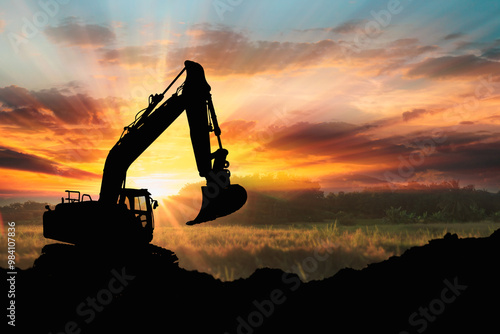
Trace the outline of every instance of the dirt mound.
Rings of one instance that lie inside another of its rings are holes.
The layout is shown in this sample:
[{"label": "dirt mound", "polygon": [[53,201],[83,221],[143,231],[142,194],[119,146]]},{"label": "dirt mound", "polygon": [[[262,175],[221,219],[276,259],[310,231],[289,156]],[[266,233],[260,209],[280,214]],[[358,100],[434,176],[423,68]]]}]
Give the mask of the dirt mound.
[{"label": "dirt mound", "polygon": [[18,271],[16,278],[16,329],[32,333],[97,333],[139,330],[143,333],[155,332],[212,333],[323,333],[327,328],[329,332],[350,333],[411,333],[486,332],[487,328],[498,329],[500,286],[499,256],[500,252],[500,229],[489,237],[460,239],[455,235],[448,234],[442,239],[433,240],[424,246],[412,248],[399,257],[394,257],[361,270],[345,269],[325,280],[303,283],[297,275],[274,269],[259,269],[249,278],[223,283],[210,275],[178,268],[176,255],[168,250],[151,245],[141,249],[117,250],[90,249],[80,250],[68,245],[48,245],[32,268]]}]

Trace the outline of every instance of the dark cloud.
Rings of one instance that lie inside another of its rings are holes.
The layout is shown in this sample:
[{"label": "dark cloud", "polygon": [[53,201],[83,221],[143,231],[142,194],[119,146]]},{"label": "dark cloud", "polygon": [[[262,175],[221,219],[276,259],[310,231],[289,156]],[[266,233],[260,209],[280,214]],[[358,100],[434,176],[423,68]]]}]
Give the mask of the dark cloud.
[{"label": "dark cloud", "polygon": [[411,44],[407,44],[409,45],[394,47],[390,50],[386,50],[385,55],[386,58],[397,58],[405,61],[405,62],[411,59],[426,53],[438,50],[440,47],[432,45],[426,46],[416,46]]},{"label": "dark cloud", "polygon": [[45,158],[30,154],[23,153],[12,149],[0,146],[0,168],[10,169],[24,171],[54,175],[58,175],[63,177],[80,178],[88,179],[101,177],[99,175],[92,173],[69,167],[51,161]]},{"label": "dark cloud", "polygon": [[500,63],[473,55],[463,55],[461,56],[446,56],[435,58],[429,58],[413,66],[407,73],[409,77],[425,77],[443,79],[447,79],[459,77],[463,77],[467,78],[472,77],[477,77],[481,75],[488,75],[494,73],[500,73]]},{"label": "dark cloud", "polygon": [[24,88],[15,85],[11,85],[6,87],[0,88],[0,101],[3,105],[7,107],[18,108],[30,106],[36,108],[43,105],[33,96],[31,92]]},{"label": "dark cloud", "polygon": [[55,118],[51,116],[42,114],[38,109],[31,107],[22,107],[7,111],[0,111],[0,122],[1,126],[13,126],[24,130],[25,131],[37,131],[41,129],[52,129],[57,122]]},{"label": "dark cloud", "polygon": [[58,26],[46,28],[44,32],[53,43],[71,46],[94,47],[101,47],[109,44],[115,41],[116,35],[110,28],[95,24],[87,24],[80,22],[76,17],[68,17],[61,22]]},{"label": "dark cloud", "polygon": [[403,144],[401,144],[402,138],[396,136],[379,139],[372,139],[368,136],[364,136],[360,139],[354,138],[354,141],[346,141],[346,145],[342,147],[337,147],[338,155],[334,156],[333,162],[334,161],[364,165],[371,165],[385,163],[390,163],[393,161],[397,161],[398,156],[406,155],[414,149]]},{"label": "dark cloud", "polygon": [[52,128],[58,121],[54,116],[43,112],[42,110],[44,106],[34,97],[32,93],[25,89],[17,86],[10,86],[6,87],[0,88],[0,126],[11,126],[23,129],[29,131]]},{"label": "dark cloud", "polygon": [[273,133],[272,140],[266,146],[270,148],[281,150],[299,150],[306,154],[313,154],[323,152],[325,146],[330,147],[341,143],[351,138],[362,131],[361,127],[352,124],[341,122],[309,123],[304,122],[300,122],[287,127],[283,127],[269,130]]},{"label": "dark cloud", "polygon": [[379,163],[381,160],[390,158],[398,154],[407,154],[411,149],[397,143],[399,139],[395,136],[390,138],[373,139],[366,133],[369,127],[355,125],[342,122],[326,122],[324,123],[298,123],[288,127],[283,127],[273,131],[272,139],[263,146],[268,150],[276,150],[289,152],[291,157],[298,156],[321,156],[326,157],[329,162],[340,162],[361,164],[365,165],[375,163]]},{"label": "dark cloud", "polygon": [[325,33],[342,34],[346,34],[362,32],[367,21],[368,20],[358,20],[352,19],[354,20],[349,20],[338,25],[334,27],[319,28],[315,28],[300,30],[295,30],[296,32],[305,33]]},{"label": "dark cloud", "polygon": [[43,105],[26,89],[15,85],[11,85],[6,87],[0,88],[0,101],[4,106],[14,108],[30,107],[37,108]]},{"label": "dark cloud", "polygon": [[417,44],[419,40],[416,38],[405,38],[403,39],[399,39],[394,41],[389,44],[390,47],[406,47]]},{"label": "dark cloud", "polygon": [[456,46],[456,51],[461,51],[471,49],[476,49],[481,46],[481,44],[476,42],[462,41],[458,41],[453,44]]},{"label": "dark cloud", "polygon": [[[381,74],[399,69],[409,61],[414,58],[439,49],[437,45],[418,45],[418,39],[414,38],[399,39],[389,43],[385,47],[365,45],[357,45],[352,38],[347,38],[351,42],[337,38],[343,33],[355,32],[363,21],[349,21],[335,27],[325,28],[318,28],[296,31],[302,34],[310,33],[314,35],[314,42],[288,42],[252,40],[246,30],[236,30],[228,26],[217,24],[195,24],[185,34],[190,39],[186,46],[168,45],[166,58],[167,68],[176,68],[187,59],[202,63],[206,71],[212,75],[247,75],[263,73],[283,73],[306,69],[344,64],[349,60],[349,66],[372,67],[379,70]],[[149,66],[154,65],[161,61],[165,50],[158,45],[141,47],[132,46],[116,49],[104,49],[100,60],[100,64],[117,64],[127,66]],[[317,35],[324,39],[317,40]]]},{"label": "dark cloud", "polygon": [[483,54],[482,53],[482,57],[492,60],[499,61],[500,59],[500,48],[496,47],[497,48],[492,48],[485,50]]},{"label": "dark cloud", "polygon": [[[388,169],[380,170],[373,177],[383,178],[384,173],[389,171],[398,175],[398,167],[403,166],[404,174],[401,179],[406,180],[416,173],[434,170],[463,179],[474,179],[475,175],[488,180],[500,179],[497,176],[500,166],[500,133],[479,131],[466,133],[448,130],[444,128],[439,134],[431,130],[412,133],[402,136],[394,135],[381,138],[375,137],[369,127],[361,126],[339,122],[327,123],[299,123],[273,130],[268,128],[271,138],[263,145],[265,154],[278,156],[282,159],[291,158],[305,158],[302,166],[308,165],[307,158],[310,165],[337,163],[377,166],[386,165]],[[481,180],[475,184],[483,184]],[[422,109],[421,113],[428,112]],[[360,178],[357,182],[362,183]]]},{"label": "dark cloud", "polygon": [[381,75],[390,73],[400,69],[413,59],[424,54],[438,50],[440,48],[435,45],[415,45],[418,43],[418,39],[414,38],[409,38],[405,39],[399,39],[393,42],[389,43],[387,48],[381,49],[376,52],[373,49],[363,50],[356,56],[363,59],[366,61],[372,61],[379,60],[378,65],[379,69],[377,74]]},{"label": "dark cloud", "polygon": [[105,125],[102,118],[105,107],[118,107],[122,102],[112,98],[106,99],[95,99],[88,95],[74,92],[72,96],[64,94],[59,90],[54,88],[37,91],[29,91],[24,88],[16,86],[0,87],[0,125],[13,125],[22,128],[28,126],[38,128],[42,127],[49,128],[56,127],[61,124],[70,124],[89,125],[96,124]]},{"label": "dark cloud", "polygon": [[336,57],[343,56],[339,47],[333,40],[323,40],[313,43],[303,43],[268,41],[251,41],[244,32],[231,30],[229,27],[204,24],[196,26],[188,32],[192,39],[193,46],[177,48],[171,48],[167,57],[169,65],[176,67],[186,59],[190,59],[202,63],[205,69],[213,75],[246,74],[251,74],[267,72],[279,72],[310,67],[330,61]]},{"label": "dark cloud", "polygon": [[464,36],[466,34],[460,33],[462,32],[458,32],[456,33],[452,33],[447,35],[442,39],[445,40],[450,40],[459,38]]},{"label": "dark cloud", "polygon": [[333,28],[329,28],[332,29],[329,31],[336,33],[344,34],[357,33],[363,31],[365,23],[368,21],[364,20],[349,20]]},{"label": "dark cloud", "polygon": [[[427,157],[423,167],[427,169],[432,169],[457,173],[470,176],[477,174],[492,173],[497,174],[500,167],[500,156],[498,153],[500,150],[500,142],[497,137],[497,141],[491,143],[479,142],[469,142],[465,145],[452,145],[451,149],[446,151],[438,150],[437,154]],[[450,138],[450,142],[454,142],[454,138]],[[455,136],[459,136],[457,133]]]},{"label": "dark cloud", "polygon": [[100,111],[99,102],[93,98],[85,94],[65,95],[61,94],[57,89],[54,88],[33,92],[33,94],[41,104],[52,111],[57,118],[68,124],[79,124],[84,123],[89,124],[98,122],[97,118]]},{"label": "dark cloud", "polygon": [[424,109],[413,109],[410,111],[403,112],[402,117],[405,122],[418,118],[419,118],[427,114],[431,114],[435,113],[435,111]]},{"label": "dark cloud", "polygon": [[467,133],[452,131],[444,131],[438,140],[433,140],[430,134],[425,135],[422,133],[411,136],[411,140],[406,144],[411,150],[404,154],[397,155],[392,158],[394,167],[379,171],[379,175],[391,175],[388,181],[405,182],[419,174],[426,174],[431,171],[445,175],[449,179],[457,179],[479,187],[498,190],[500,186],[500,178],[498,174],[500,163],[500,157],[498,153],[500,149],[500,133],[479,132],[475,133]]},{"label": "dark cloud", "polygon": [[[485,131],[469,132],[460,132],[448,130],[442,132],[442,138],[447,138],[441,143],[435,143],[436,148],[438,152],[445,153],[449,153],[474,144],[486,142],[495,142],[500,140],[499,134]],[[417,138],[419,140],[427,135],[424,133],[419,133]]]}]

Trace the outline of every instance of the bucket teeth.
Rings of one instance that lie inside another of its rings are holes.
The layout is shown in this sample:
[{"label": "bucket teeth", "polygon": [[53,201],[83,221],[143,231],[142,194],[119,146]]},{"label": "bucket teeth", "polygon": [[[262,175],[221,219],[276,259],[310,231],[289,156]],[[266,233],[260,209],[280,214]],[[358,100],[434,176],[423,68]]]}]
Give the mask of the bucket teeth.
[{"label": "bucket teeth", "polygon": [[237,184],[234,184],[222,189],[216,189],[216,192],[211,192],[208,187],[205,186],[201,187],[203,196],[202,206],[199,213],[195,219],[186,223],[188,225],[193,225],[216,219],[230,214],[240,209],[245,203],[247,199],[247,194],[244,188]]}]

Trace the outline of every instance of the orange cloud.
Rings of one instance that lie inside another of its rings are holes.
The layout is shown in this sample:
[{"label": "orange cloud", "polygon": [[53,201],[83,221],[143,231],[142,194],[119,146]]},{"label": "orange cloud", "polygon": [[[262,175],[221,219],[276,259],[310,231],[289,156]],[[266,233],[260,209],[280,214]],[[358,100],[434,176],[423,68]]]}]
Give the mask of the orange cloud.
[{"label": "orange cloud", "polygon": [[75,93],[70,95],[62,94],[63,90],[49,89],[38,91],[29,91],[24,88],[16,86],[0,87],[0,127],[4,135],[4,142],[0,150],[0,168],[22,171],[26,173],[44,174],[66,178],[81,179],[97,179],[102,169],[102,164],[111,144],[119,135],[123,125],[117,129],[112,115],[124,101],[115,98],[95,99],[87,94]]},{"label": "orange cloud", "polygon": [[0,168],[9,169],[54,175],[59,175],[65,177],[84,179],[100,177],[98,175],[85,171],[65,166],[56,162],[34,155],[21,152],[0,146]]},{"label": "orange cloud", "polygon": [[[478,126],[477,131],[472,128],[469,132],[457,132],[454,127],[442,127],[439,134],[434,127],[405,134],[393,134],[383,137],[377,134],[384,123],[378,122],[373,126],[361,126],[340,122],[308,123],[303,122],[277,128],[267,128],[267,135],[261,135],[252,122],[236,121],[226,124],[225,129],[232,125],[246,130],[238,135],[237,131],[230,133],[231,143],[239,152],[245,149],[244,157],[252,162],[243,160],[246,170],[253,164],[254,168],[263,172],[285,168],[301,175],[313,175],[324,186],[339,187],[351,182],[350,190],[354,184],[369,186],[382,186],[393,179],[385,179],[386,171],[398,176],[396,180],[406,181],[416,174],[425,175],[426,171],[431,170],[448,175],[457,179],[468,180],[480,175],[477,182],[467,181],[479,185],[497,184],[500,179],[496,170],[500,164],[500,159],[496,153],[500,148],[500,129],[495,126],[491,132],[485,132]],[[253,155],[247,150],[254,149]]]},{"label": "orange cloud", "polygon": [[222,137],[226,140],[230,141],[231,143],[235,143],[241,141],[247,142],[250,138],[251,141],[252,136],[255,132],[255,128],[258,122],[254,121],[249,121],[238,119],[240,120],[233,120],[221,123],[220,127],[222,130]]},{"label": "orange cloud", "polygon": [[4,179],[0,187],[0,198],[5,198],[20,197],[24,198],[28,197],[42,197],[51,202],[58,202],[61,197],[65,195],[64,190],[69,188],[91,194],[93,199],[97,199],[97,195],[99,187],[99,180],[90,178],[68,178],[61,175],[46,174],[33,172],[8,169],[0,169],[0,173]]}]

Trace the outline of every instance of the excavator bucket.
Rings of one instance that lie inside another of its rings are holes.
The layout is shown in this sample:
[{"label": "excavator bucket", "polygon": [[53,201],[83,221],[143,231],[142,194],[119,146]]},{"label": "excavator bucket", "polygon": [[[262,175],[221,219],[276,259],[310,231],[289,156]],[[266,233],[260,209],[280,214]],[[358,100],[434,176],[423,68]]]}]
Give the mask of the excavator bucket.
[{"label": "excavator bucket", "polygon": [[200,211],[195,219],[186,223],[188,225],[193,225],[216,219],[233,213],[241,208],[245,203],[247,199],[247,194],[245,189],[241,186],[237,184],[232,184],[225,188],[210,189],[210,187],[205,186],[201,186],[203,197],[202,205]]}]

